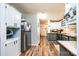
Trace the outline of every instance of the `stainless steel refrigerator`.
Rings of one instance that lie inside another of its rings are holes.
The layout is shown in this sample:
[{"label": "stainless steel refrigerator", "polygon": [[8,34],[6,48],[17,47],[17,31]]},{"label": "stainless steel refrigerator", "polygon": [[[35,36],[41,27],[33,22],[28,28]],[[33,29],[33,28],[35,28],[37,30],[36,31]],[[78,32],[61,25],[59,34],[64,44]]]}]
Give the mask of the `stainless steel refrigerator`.
[{"label": "stainless steel refrigerator", "polygon": [[23,52],[29,49],[30,46],[29,46],[31,43],[31,26],[28,22],[24,21],[21,21],[21,52]]}]

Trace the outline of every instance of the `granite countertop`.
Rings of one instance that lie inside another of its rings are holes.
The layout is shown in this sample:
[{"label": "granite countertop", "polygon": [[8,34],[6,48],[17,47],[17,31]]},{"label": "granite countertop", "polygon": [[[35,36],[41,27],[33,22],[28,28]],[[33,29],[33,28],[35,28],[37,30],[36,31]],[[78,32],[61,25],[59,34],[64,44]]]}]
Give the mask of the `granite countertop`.
[{"label": "granite countertop", "polygon": [[58,43],[59,43],[67,49],[72,53],[75,55],[77,55],[77,42],[75,41],[58,41]]}]

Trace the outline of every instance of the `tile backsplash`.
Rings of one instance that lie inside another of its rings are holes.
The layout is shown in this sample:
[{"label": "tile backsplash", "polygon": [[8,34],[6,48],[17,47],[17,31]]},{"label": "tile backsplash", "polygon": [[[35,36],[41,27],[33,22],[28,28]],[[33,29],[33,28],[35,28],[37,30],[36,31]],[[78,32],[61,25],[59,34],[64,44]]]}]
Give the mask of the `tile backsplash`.
[{"label": "tile backsplash", "polygon": [[76,27],[72,28],[71,27],[67,27],[63,29],[63,33],[72,34],[76,34]]}]

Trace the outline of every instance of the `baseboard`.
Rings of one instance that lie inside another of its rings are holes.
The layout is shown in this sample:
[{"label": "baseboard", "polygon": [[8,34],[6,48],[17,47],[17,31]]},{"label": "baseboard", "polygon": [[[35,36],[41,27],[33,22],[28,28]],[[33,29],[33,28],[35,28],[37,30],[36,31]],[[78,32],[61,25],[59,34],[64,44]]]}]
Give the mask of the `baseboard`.
[{"label": "baseboard", "polygon": [[15,56],[20,56],[21,54],[21,52],[20,52]]},{"label": "baseboard", "polygon": [[28,46],[38,46],[38,44],[28,44]]},{"label": "baseboard", "polygon": [[27,45],[29,46],[38,46],[40,42],[39,40],[37,43],[33,43]]},{"label": "baseboard", "polygon": [[38,43],[32,44],[28,44],[28,46],[38,46],[39,45],[39,41]]},{"label": "baseboard", "polygon": [[30,44],[33,46],[38,46],[38,44]]}]

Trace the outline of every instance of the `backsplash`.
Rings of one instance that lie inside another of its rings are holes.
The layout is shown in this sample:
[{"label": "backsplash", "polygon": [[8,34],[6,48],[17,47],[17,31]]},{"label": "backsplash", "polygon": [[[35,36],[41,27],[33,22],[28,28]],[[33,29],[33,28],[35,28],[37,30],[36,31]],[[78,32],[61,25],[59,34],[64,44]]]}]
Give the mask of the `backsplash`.
[{"label": "backsplash", "polygon": [[73,28],[67,27],[65,28],[64,28],[62,33],[72,35],[76,35],[76,28]]}]

